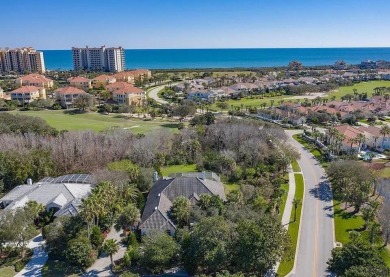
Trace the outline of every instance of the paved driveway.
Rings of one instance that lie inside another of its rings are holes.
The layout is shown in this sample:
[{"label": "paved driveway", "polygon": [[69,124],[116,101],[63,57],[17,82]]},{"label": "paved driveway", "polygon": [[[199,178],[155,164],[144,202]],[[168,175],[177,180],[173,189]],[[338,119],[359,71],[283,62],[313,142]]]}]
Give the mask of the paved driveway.
[{"label": "paved driveway", "polygon": [[26,265],[24,269],[17,274],[16,273],[15,277],[28,276],[41,276],[41,270],[48,258],[48,254],[44,251],[44,241],[42,235],[40,234],[31,240],[29,244],[28,243],[28,248],[33,249],[34,253],[30,260]]}]

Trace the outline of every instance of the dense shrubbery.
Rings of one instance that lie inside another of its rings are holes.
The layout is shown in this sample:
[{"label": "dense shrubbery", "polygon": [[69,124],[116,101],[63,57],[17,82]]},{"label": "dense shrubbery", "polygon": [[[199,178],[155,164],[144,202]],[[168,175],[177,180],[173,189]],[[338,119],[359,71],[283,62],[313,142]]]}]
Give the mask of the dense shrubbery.
[{"label": "dense shrubbery", "polygon": [[35,117],[19,115],[14,115],[7,113],[0,113],[0,134],[22,134],[33,133],[41,135],[55,135],[59,132],[55,128],[51,127],[42,119]]}]

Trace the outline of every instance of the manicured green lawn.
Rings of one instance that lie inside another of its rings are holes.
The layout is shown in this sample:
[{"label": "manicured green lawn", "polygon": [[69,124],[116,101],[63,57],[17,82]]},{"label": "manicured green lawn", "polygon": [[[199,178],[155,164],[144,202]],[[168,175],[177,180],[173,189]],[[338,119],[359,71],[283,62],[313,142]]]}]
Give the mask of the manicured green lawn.
[{"label": "manicured green lawn", "polygon": [[[279,100],[286,99],[290,98],[288,97],[290,96],[282,95],[284,96],[266,97],[262,98],[264,99],[259,99],[243,98],[239,100],[236,100],[232,99],[225,102],[229,105],[229,110],[231,106],[242,108],[241,107],[241,105],[243,105],[243,109],[245,109],[245,106],[251,106],[252,108],[257,107],[255,108],[260,108],[262,103],[266,103],[268,108],[269,107],[270,107],[271,100],[274,100],[274,105],[276,106],[277,105]],[[215,103],[211,105],[211,109],[215,110],[219,110],[221,109],[217,108],[216,103]]]},{"label": "manicured green lawn", "polygon": [[174,173],[191,172],[197,172],[195,164],[192,164],[188,165],[174,165],[163,167],[161,169],[163,176],[169,177],[168,176]]},{"label": "manicured green lawn", "polygon": [[301,172],[301,169],[297,161],[295,159],[292,163],[292,168],[294,172]]},{"label": "manicured green lawn", "polygon": [[50,277],[54,276],[59,277],[72,277],[81,276],[80,271],[80,270],[71,266],[67,263],[63,261],[55,260],[51,260],[49,259],[45,264],[42,269],[42,277]]},{"label": "manicured green lawn", "polygon": [[390,81],[370,81],[368,82],[363,82],[349,86],[341,87],[336,91],[329,93],[328,97],[326,97],[330,99],[332,96],[336,96],[336,99],[341,99],[341,97],[347,94],[352,94],[353,96],[353,89],[357,89],[358,94],[359,93],[363,93],[367,92],[368,96],[371,97],[374,88],[377,87],[390,87]]},{"label": "manicured green lawn", "polygon": [[158,121],[154,120],[150,121],[144,121],[141,119],[133,118],[129,119],[121,117],[115,114],[104,115],[94,112],[79,114],[68,114],[61,110],[46,110],[44,111],[13,111],[9,113],[39,117],[43,119],[51,126],[59,130],[81,130],[88,129],[96,131],[100,131],[111,127],[124,128],[136,133],[146,133],[161,128],[165,128],[169,130],[176,131],[177,123],[166,121]]},{"label": "manicured green lawn", "polygon": [[355,215],[349,212],[345,211],[340,202],[336,200],[333,200],[334,208],[334,214],[335,234],[335,238],[337,242],[344,244],[350,241],[348,232],[354,230],[358,230],[362,228],[364,224],[363,218],[359,215]]},{"label": "manicured green lawn", "polygon": [[[278,271],[278,276],[286,276],[292,269],[294,265],[295,254],[296,254],[298,236],[301,217],[302,205],[299,205],[297,209],[297,220],[293,223],[294,217],[294,209],[292,210],[290,219],[291,223],[290,223],[288,228],[288,232],[291,238],[293,256],[291,259],[283,258],[279,266]],[[303,175],[298,173],[299,174],[294,174],[295,181],[296,185],[295,198],[303,201],[304,188]]]},{"label": "manicured green lawn", "polygon": [[6,267],[0,268],[0,277],[11,277],[16,275],[16,272],[14,266],[8,266]]}]

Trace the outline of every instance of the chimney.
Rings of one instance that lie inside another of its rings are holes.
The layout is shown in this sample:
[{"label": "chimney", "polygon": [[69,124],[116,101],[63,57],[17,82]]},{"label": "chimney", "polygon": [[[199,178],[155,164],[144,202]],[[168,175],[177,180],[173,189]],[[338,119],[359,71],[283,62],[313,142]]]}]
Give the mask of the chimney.
[{"label": "chimney", "polygon": [[206,180],[206,173],[207,172],[203,171],[202,170],[201,177],[200,179],[205,180]]},{"label": "chimney", "polygon": [[156,172],[155,170],[153,173],[153,181],[155,182],[159,179],[158,174],[157,170]]},{"label": "chimney", "polygon": [[28,178],[27,181],[27,185],[32,185],[33,183],[31,178]]}]

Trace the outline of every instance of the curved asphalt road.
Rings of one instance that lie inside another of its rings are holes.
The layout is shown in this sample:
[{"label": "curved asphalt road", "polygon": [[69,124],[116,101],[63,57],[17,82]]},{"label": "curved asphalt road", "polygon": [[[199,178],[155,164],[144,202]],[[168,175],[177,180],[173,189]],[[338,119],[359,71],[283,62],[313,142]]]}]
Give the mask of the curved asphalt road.
[{"label": "curved asphalt road", "polygon": [[[169,102],[163,99],[158,96],[158,92],[163,89],[163,88],[167,86],[167,84],[163,84],[165,85],[162,85],[155,87],[152,89],[147,93],[147,97],[154,99],[157,102],[161,104],[168,104]],[[180,83],[181,82],[174,82],[170,85],[173,86],[174,86]]]},{"label": "curved asphalt road", "polygon": [[303,204],[303,209],[300,227],[300,233],[298,237],[298,251],[296,257],[294,269],[288,276],[305,277],[316,277],[331,276],[326,270],[327,266],[326,262],[330,258],[334,243],[333,204],[331,190],[326,178],[324,170],[319,163],[309,151],[290,136],[301,131],[286,131],[291,144],[300,152],[301,157],[298,161],[304,175],[305,189]]},{"label": "curved asphalt road", "polygon": [[157,102],[161,104],[165,104],[169,103],[158,96],[158,92],[166,86],[167,85],[162,85],[160,86],[155,87],[148,92],[148,97],[153,99]]}]

